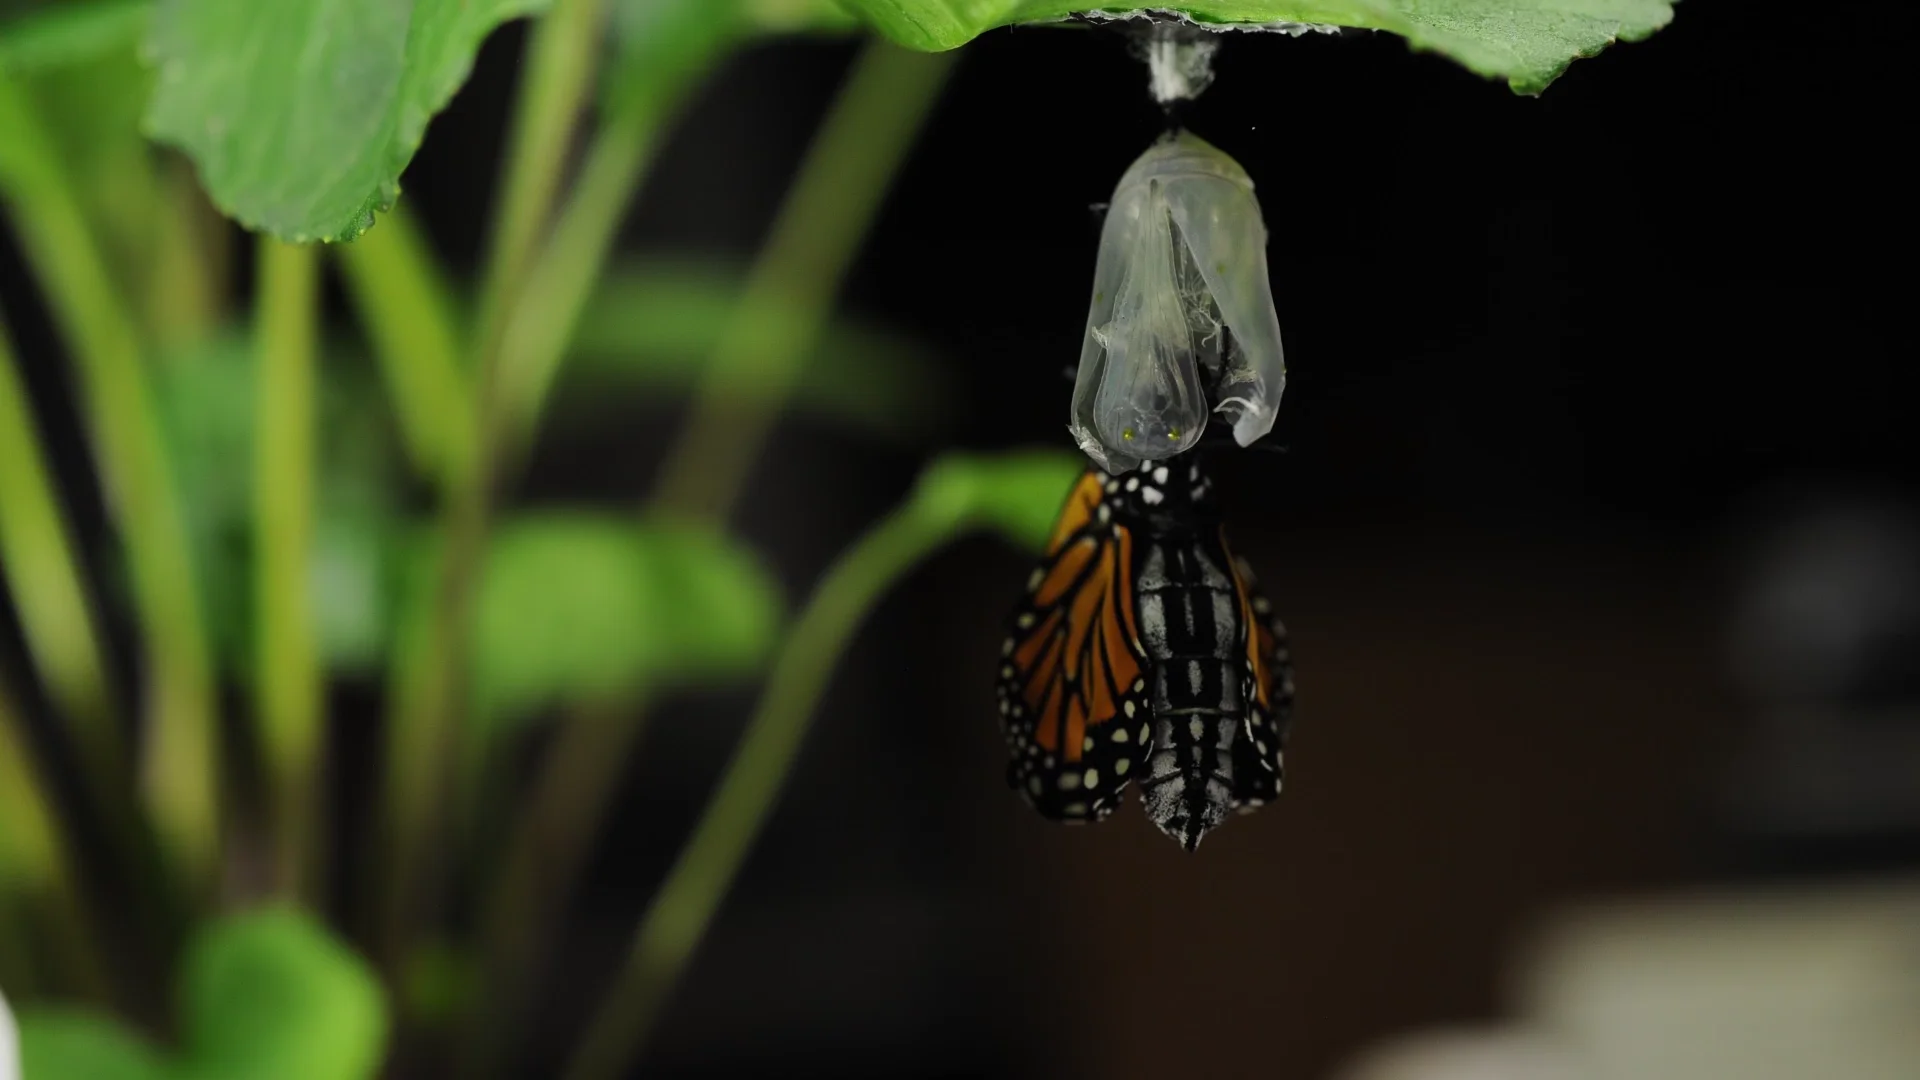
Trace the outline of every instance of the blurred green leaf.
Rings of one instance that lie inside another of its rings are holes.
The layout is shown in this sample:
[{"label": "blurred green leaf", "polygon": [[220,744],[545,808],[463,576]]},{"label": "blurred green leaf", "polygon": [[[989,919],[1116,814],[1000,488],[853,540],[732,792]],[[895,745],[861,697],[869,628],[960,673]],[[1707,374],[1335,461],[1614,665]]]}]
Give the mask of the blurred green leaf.
[{"label": "blurred green leaf", "polygon": [[156,1050],[111,1018],[72,1008],[23,1010],[18,1017],[22,1080],[168,1080],[178,1075]]},{"label": "blurred green leaf", "polygon": [[923,472],[914,496],[914,507],[934,520],[954,522],[955,527],[968,525],[989,528],[1019,546],[1038,552],[1044,548],[1073,483],[1088,467],[1083,457],[1066,451],[1038,450],[992,455],[951,454],[936,460]]},{"label": "blurred green leaf", "polygon": [[194,1080],[361,1080],[375,1076],[383,1057],[388,1025],[381,987],[367,963],[308,916],[294,910],[269,909],[225,918],[204,929],[189,946],[180,985],[186,1055]]},{"label": "blurred green leaf", "polygon": [[[334,356],[322,368],[318,511],[310,577],[319,648],[330,669],[360,673],[375,669],[384,658],[398,599],[404,526],[397,507],[402,472],[390,432],[385,429],[377,384],[363,369]],[[227,672],[249,675],[253,640],[251,503],[255,370],[251,341],[228,333],[188,355],[175,356],[157,371],[156,396],[189,516],[211,629],[220,663]]]},{"label": "blurred green leaf", "polygon": [[[652,259],[626,262],[609,271],[581,318],[575,338],[575,360],[563,368],[563,379],[593,385],[596,395],[611,381],[672,390],[690,390],[707,377],[713,352],[736,310],[744,279],[737,269],[710,262]],[[794,404],[894,439],[923,439],[936,430],[947,392],[941,368],[923,345],[849,318],[829,323],[792,391]],[[757,371],[742,369],[728,391],[748,400],[764,393],[765,382]],[[798,312],[777,310],[754,312],[750,317],[796,323]]]},{"label": "blurred green leaf", "polygon": [[18,15],[7,15],[0,23],[0,68],[16,75],[31,75],[59,68],[79,66],[109,55],[133,52],[147,28],[152,8],[151,0],[70,0]]},{"label": "blurred green leaf", "polygon": [[551,0],[160,0],[149,45],[161,71],[146,128],[155,139],[181,147],[195,162],[214,204],[243,224],[295,242],[323,239],[352,240],[372,225],[374,213],[389,208],[399,193],[398,179],[420,144],[428,123],[466,79],[480,42],[501,22],[545,10]]},{"label": "blurred green leaf", "polygon": [[780,614],[778,591],[755,557],[715,530],[663,522],[639,523],[614,514],[556,513],[528,514],[503,522],[491,541],[478,594],[475,627],[475,692],[480,716],[517,716],[554,701],[624,694],[643,685],[727,678],[756,669],[771,647]]},{"label": "blurred green leaf", "polygon": [[1671,0],[1370,0],[1164,0],[1151,4],[1102,4],[1088,0],[842,0],[878,29],[903,45],[924,50],[950,50],[988,30],[1013,23],[1057,20],[1091,7],[1178,13],[1198,23],[1255,25],[1270,24],[1328,25],[1389,31],[1407,39],[1416,48],[1438,51],[1481,75],[1506,79],[1517,93],[1538,94],[1575,59],[1594,55],[1617,40],[1641,40],[1667,24],[1674,14]]}]

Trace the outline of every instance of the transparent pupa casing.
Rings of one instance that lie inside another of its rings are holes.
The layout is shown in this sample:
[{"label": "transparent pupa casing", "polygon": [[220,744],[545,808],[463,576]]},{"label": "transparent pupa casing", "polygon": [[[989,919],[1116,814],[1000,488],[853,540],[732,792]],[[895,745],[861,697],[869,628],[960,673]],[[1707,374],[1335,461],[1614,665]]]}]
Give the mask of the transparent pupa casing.
[{"label": "transparent pupa casing", "polygon": [[1198,441],[1213,410],[1229,419],[1238,445],[1247,446],[1270,431],[1285,384],[1284,358],[1265,254],[1267,235],[1250,177],[1230,156],[1185,131],[1156,144],[1133,163],[1117,186],[1102,230],[1093,293],[1072,402],[1070,429],[1084,452],[1106,471],[1121,472],[1180,453]]}]

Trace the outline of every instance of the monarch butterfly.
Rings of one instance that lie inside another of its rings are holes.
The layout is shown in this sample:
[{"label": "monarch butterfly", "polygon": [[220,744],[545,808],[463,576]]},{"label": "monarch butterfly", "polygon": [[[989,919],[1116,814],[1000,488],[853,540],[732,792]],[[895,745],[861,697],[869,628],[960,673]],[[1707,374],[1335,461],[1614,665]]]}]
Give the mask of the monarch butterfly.
[{"label": "monarch butterfly", "polygon": [[1287,634],[1258,590],[1249,567],[1229,550],[1207,476],[1191,452],[1123,476],[1089,468],[1072,489],[1003,644],[997,686],[998,706],[1011,758],[1007,781],[1044,817],[1073,823],[1103,820],[1117,807],[1128,784],[1139,781],[1148,817],[1189,851],[1232,810],[1248,813],[1279,795],[1293,695]]}]

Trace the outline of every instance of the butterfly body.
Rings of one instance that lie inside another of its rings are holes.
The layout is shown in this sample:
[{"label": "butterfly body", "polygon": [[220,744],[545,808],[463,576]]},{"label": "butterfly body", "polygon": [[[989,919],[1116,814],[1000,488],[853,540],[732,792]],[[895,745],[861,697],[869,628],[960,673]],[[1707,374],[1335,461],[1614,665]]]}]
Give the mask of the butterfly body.
[{"label": "butterfly body", "polygon": [[1045,817],[1072,822],[1104,819],[1118,804],[1126,785],[1139,780],[1149,818],[1189,851],[1232,810],[1251,810],[1278,795],[1282,746],[1292,693],[1283,631],[1253,588],[1251,573],[1228,549],[1208,481],[1196,462],[1185,456],[1120,477],[1089,469],[1074,489],[1004,648],[998,696],[1010,752],[1009,782]]}]

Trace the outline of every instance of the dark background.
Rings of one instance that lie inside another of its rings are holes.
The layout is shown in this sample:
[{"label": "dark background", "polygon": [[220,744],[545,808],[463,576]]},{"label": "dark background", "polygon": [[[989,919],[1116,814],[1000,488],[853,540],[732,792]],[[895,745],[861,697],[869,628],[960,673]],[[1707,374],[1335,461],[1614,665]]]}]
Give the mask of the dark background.
[{"label": "dark background", "polygon": [[[1895,103],[1905,43],[1868,19],[1808,21],[1787,4],[1686,2],[1663,33],[1577,64],[1540,99],[1525,99],[1386,35],[1232,36],[1186,124],[1245,165],[1262,197],[1291,382],[1267,453],[1227,454],[1215,463],[1233,534],[1294,631],[1300,693],[1286,797],[1183,854],[1131,809],[1096,830],[1044,824],[1004,790],[990,686],[1002,618],[1028,571],[1023,558],[984,538],[937,557],[888,600],[844,660],[783,804],[651,1049],[646,1075],[1323,1077],[1371,1041],[1417,1026],[1498,1016],[1510,950],[1556,904],[1626,891],[1916,865],[1916,818],[1869,808],[1812,833],[1794,824],[1799,765],[1768,771],[1769,747],[1828,746],[1825,788],[1847,791],[1880,724],[1778,721],[1800,704],[1911,703],[1917,664],[1911,603],[1847,638],[1790,601],[1810,589],[1852,613],[1914,578],[1914,454],[1894,335],[1907,329],[1911,117]],[[884,445],[799,418],[783,427],[738,521],[798,598],[836,552],[901,495],[926,457],[942,449],[1061,445],[1103,203],[1122,170],[1166,125],[1123,35],[1109,30],[1018,28],[972,43],[862,251],[843,306],[931,343],[949,373],[948,426],[919,447]],[[626,229],[633,250],[751,255],[854,45],[791,40],[750,49],[725,65],[679,128]],[[563,1048],[707,794],[752,700],[745,691],[668,701],[655,714],[541,1007],[541,1061]],[[500,34],[406,177],[407,195],[455,266],[474,266],[522,33]],[[513,497],[541,503],[638,497],[676,424],[666,403],[611,428],[555,424]],[[1868,570],[1835,535],[1877,539]]]}]

